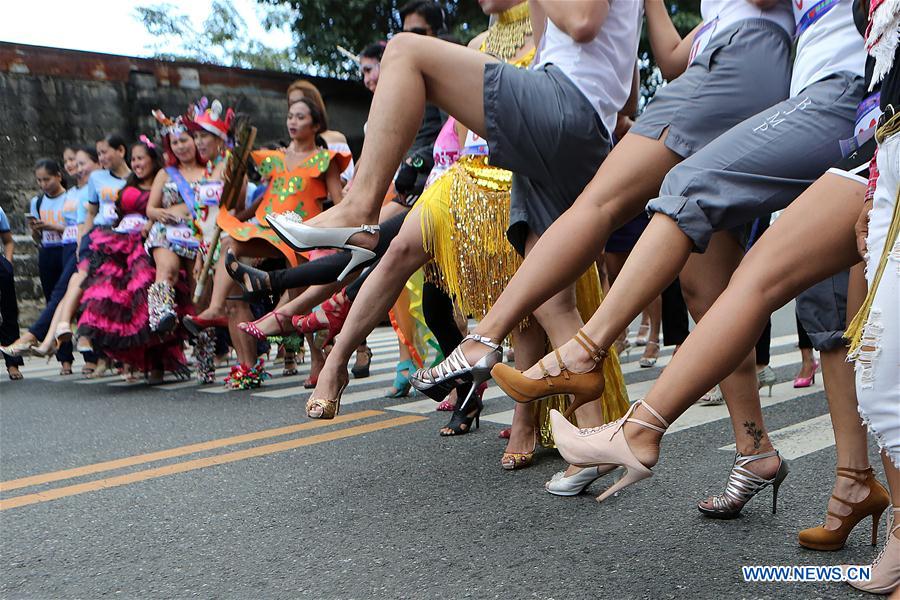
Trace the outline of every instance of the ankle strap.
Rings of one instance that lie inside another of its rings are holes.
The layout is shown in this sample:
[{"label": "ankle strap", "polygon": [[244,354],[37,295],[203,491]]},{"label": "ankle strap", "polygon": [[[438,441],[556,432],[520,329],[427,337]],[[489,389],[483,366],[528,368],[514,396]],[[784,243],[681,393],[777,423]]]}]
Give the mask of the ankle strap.
[{"label": "ankle strap", "polygon": [[473,333],[466,336],[463,341],[471,339],[489,347],[490,348],[495,351],[500,348],[500,343],[495,343],[488,337]]},{"label": "ankle strap", "polygon": [[608,356],[608,351],[602,348],[583,332],[580,328],[573,339],[583,347],[583,348],[597,364],[601,362]]},{"label": "ankle strap", "polygon": [[864,482],[874,474],[873,468],[871,467],[864,469],[855,469],[847,467],[836,467],[836,476],[847,478],[861,483]]},{"label": "ankle strap", "polygon": [[[631,422],[663,434],[669,426],[669,424],[659,413],[643,400],[637,400],[631,407],[627,413],[623,422]],[[638,405],[642,405],[649,412],[664,425],[661,427],[642,420],[631,417]]]},{"label": "ankle strap", "polygon": [[736,453],[735,464],[742,466],[747,464],[756,460],[773,457],[776,456],[780,456],[778,450],[774,450],[768,452],[755,455],[743,455],[739,453]]}]

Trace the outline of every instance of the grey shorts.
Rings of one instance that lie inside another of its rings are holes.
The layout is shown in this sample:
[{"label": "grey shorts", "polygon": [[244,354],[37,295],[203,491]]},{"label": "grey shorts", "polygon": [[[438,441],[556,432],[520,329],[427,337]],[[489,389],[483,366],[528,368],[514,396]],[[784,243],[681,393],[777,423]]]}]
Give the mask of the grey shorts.
[{"label": "grey shorts", "polygon": [[572,81],[553,65],[535,70],[520,69],[500,62],[486,65],[484,73],[484,111],[491,164],[513,172],[510,208],[510,222],[507,237],[517,252],[524,255],[525,241],[529,231],[542,235],[558,217],[570,207],[594,175],[611,148],[610,136],[594,108]]},{"label": "grey shorts", "polygon": [[695,251],[704,252],[714,231],[731,230],[743,239],[747,223],[784,208],[841,158],[839,140],[852,136],[856,109],[864,94],[864,79],[845,71],[811,84],[798,94],[747,119],[712,141],[701,150],[672,169],[664,179],[659,197],[647,204],[647,210],[668,215],[693,242]]},{"label": "grey shorts", "polygon": [[791,39],[783,28],[766,19],[745,19],[717,34],[681,76],[658,90],[629,132],[657,140],[668,127],[665,146],[683,158],[689,157],[727,130],[760,111],[788,98],[791,78]]},{"label": "grey shorts", "polygon": [[820,351],[827,351],[836,349],[846,345],[843,335],[847,324],[847,299],[849,276],[849,271],[845,271],[814,285],[797,296],[796,301],[796,309],[797,317],[811,341],[814,348]]}]

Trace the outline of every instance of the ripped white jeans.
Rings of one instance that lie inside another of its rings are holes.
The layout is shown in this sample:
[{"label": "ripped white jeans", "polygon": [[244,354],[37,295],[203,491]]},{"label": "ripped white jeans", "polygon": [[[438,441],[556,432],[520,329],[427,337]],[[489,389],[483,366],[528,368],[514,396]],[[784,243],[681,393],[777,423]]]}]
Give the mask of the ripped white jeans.
[{"label": "ripped white jeans", "polygon": [[[896,467],[900,469],[900,239],[892,247],[863,332],[863,341],[855,364],[859,411],[870,432],[877,440],[879,447],[887,453]],[[889,227],[893,216],[900,178],[900,134],[895,134],[880,144],[877,159],[879,177],[869,218],[869,231],[867,239],[866,273],[867,283],[871,286],[883,252]]]}]

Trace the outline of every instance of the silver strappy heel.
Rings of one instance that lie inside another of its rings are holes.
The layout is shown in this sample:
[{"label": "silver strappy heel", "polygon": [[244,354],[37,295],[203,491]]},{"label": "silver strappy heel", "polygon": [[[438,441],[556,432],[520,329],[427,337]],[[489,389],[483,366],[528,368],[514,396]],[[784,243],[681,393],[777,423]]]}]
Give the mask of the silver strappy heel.
[{"label": "silver strappy heel", "polygon": [[[776,513],[778,489],[788,473],[788,468],[786,463],[780,456],[777,450],[757,455],[746,456],[736,453],[735,458],[724,493],[712,497],[712,509],[698,504],[699,511],[708,517],[723,519],[732,519],[737,517],[745,505],[757,494],[769,485],[773,486],[773,496],[772,513]],[[745,467],[753,461],[778,455],[780,462],[779,467],[774,477],[770,479],[762,478]]]},{"label": "silver strappy heel", "polygon": [[492,367],[502,360],[502,349],[500,344],[494,342],[489,338],[476,334],[469,334],[462,341],[474,340],[490,348],[492,350],[473,365],[469,364],[462,350],[462,343],[446,358],[435,367],[419,369],[410,378],[413,387],[436,401],[442,401],[451,391],[459,386],[470,385],[468,392],[457,407],[458,411],[465,412],[465,407],[476,389],[483,383],[490,379]]}]

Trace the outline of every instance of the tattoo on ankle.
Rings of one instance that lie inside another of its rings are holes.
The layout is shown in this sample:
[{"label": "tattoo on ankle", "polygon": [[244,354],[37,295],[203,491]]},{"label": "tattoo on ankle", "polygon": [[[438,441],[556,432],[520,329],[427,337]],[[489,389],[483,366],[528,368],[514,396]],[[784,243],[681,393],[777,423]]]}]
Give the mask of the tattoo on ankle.
[{"label": "tattoo on ankle", "polygon": [[742,425],[744,425],[746,432],[753,440],[754,449],[759,449],[761,444],[760,443],[765,434],[753,421],[747,421]]}]

